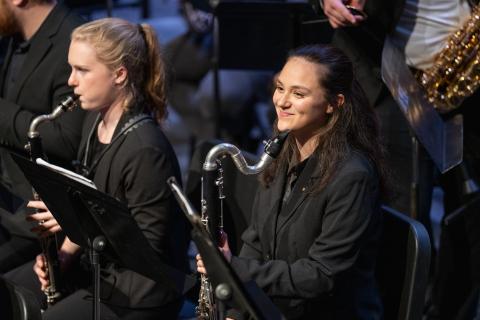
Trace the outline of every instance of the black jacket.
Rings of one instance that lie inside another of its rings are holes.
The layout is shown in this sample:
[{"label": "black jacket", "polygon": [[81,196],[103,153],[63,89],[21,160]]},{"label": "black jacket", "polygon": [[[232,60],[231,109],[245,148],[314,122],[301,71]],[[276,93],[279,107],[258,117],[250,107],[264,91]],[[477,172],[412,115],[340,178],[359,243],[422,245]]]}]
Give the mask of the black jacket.
[{"label": "black jacket", "polygon": [[[87,166],[91,171],[89,177],[93,179],[98,189],[127,204],[132,215],[153,249],[170,265],[183,271],[187,271],[187,250],[189,241],[186,220],[180,211],[172,194],[166,183],[167,178],[174,176],[181,182],[178,163],[172,147],[157,124],[150,118],[136,124],[123,133],[120,131],[144,115],[136,113],[124,113],[115,130],[113,140],[94,166],[87,161]],[[149,307],[160,306],[178,297],[163,285],[125,268],[117,262],[111,261],[106,264],[106,275],[102,284],[102,294],[103,302],[125,307]],[[83,161],[85,157],[88,141],[96,138],[98,114],[93,113],[86,116],[78,160]]]},{"label": "black jacket", "polygon": [[259,191],[256,198],[250,226],[243,234],[244,245],[239,256],[232,259],[232,266],[244,280],[253,279],[270,297],[288,319],[377,319],[381,314],[381,307],[375,286],[374,271],[378,238],[381,226],[381,220],[379,208],[379,187],[378,176],[366,158],[353,151],[350,156],[340,167],[337,173],[325,189],[318,193],[310,193],[310,189],[318,179],[318,157],[311,156],[297,181],[288,200],[279,211],[287,171],[281,171],[270,187]]},{"label": "black jacket", "polygon": [[[0,146],[25,154],[24,147],[27,141],[27,134],[31,121],[38,115],[51,113],[54,108],[60,101],[73,92],[67,83],[71,70],[67,62],[67,58],[71,32],[84,21],[61,5],[57,5],[51,12],[39,29],[31,39],[30,48],[16,82],[12,90],[14,99],[9,101],[4,98],[6,94],[2,92],[7,70],[12,54],[12,39],[6,55],[4,63],[0,71]],[[42,123],[39,127],[43,147],[50,161],[67,167],[77,154],[81,128],[84,112],[77,107],[77,110],[63,115],[54,121]],[[0,148],[1,169],[3,184],[23,199],[31,197],[31,188],[21,172],[4,149]]]}]

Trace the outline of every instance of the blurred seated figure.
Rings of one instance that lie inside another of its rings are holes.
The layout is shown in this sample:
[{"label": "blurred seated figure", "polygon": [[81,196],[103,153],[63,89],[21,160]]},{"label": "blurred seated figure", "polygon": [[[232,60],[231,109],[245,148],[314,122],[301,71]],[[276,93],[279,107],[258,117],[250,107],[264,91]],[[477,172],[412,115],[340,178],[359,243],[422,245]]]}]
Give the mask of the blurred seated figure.
[{"label": "blurred seated figure", "polygon": [[216,135],[216,104],[214,90],[214,73],[212,69],[213,40],[212,25],[213,18],[208,4],[193,4],[189,1],[183,0],[181,4],[183,13],[189,27],[188,31],[167,44],[165,48],[165,58],[172,75],[168,99],[173,108],[178,112],[189,128],[194,140],[204,140],[216,137],[232,142],[247,150],[253,150],[256,146],[256,141],[252,143],[250,133],[256,121],[256,114],[255,107],[257,103],[268,101],[272,72],[266,71],[240,70],[219,70],[219,101],[221,108],[219,123],[220,135]]}]

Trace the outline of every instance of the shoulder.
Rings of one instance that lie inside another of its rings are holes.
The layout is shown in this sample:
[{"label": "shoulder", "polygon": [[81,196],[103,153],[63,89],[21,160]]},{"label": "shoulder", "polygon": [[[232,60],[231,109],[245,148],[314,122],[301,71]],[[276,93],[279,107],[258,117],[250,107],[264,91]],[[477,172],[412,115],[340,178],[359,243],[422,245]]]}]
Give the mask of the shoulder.
[{"label": "shoulder", "polygon": [[166,161],[172,161],[176,162],[176,157],[172,146],[159,125],[152,119],[148,118],[132,128],[132,129],[126,136],[124,143],[126,146],[125,151],[129,154],[133,161],[141,154],[151,157],[158,157],[165,158]]},{"label": "shoulder", "polygon": [[362,172],[370,174],[374,174],[375,170],[374,171],[373,163],[369,160],[367,156],[360,152],[356,151],[350,151],[349,153],[343,162],[340,167],[340,173],[348,174],[356,172]]},{"label": "shoulder", "polygon": [[79,26],[85,23],[86,21],[76,13],[70,9],[68,9],[62,6],[61,9],[63,14],[65,18],[63,19],[61,24],[62,28],[62,30],[58,30],[61,32],[59,33],[64,33],[68,34],[68,38],[70,39],[70,36],[73,30],[74,29]]},{"label": "shoulder", "polygon": [[364,182],[371,184],[377,185],[379,182],[379,178],[376,170],[371,160],[365,155],[360,152],[356,151],[350,151],[346,158],[343,160],[338,169],[330,184],[331,185],[338,187],[338,185],[348,185],[353,183]]},{"label": "shoulder", "polygon": [[61,4],[57,4],[52,11],[45,21],[43,26],[41,30],[43,35],[51,39],[56,42],[65,43],[70,43],[70,37],[73,30],[77,27],[85,23],[84,19],[74,12]]},{"label": "shoulder", "polygon": [[128,133],[127,138],[131,143],[135,143],[137,148],[144,148],[148,147],[161,149],[168,148],[170,144],[167,138],[159,125],[151,118],[148,118],[140,122],[139,125],[135,125],[131,132]]}]

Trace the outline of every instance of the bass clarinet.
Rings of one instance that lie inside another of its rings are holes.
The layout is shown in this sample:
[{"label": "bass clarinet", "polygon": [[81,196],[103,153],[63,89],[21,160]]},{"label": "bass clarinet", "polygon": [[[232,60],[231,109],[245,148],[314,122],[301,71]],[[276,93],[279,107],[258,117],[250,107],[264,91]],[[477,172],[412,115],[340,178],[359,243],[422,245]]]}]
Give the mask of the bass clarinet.
[{"label": "bass clarinet", "polygon": [[[52,305],[61,298],[60,283],[60,268],[58,256],[57,238],[55,234],[40,238],[41,249],[45,257],[49,282],[49,286],[44,292],[46,295],[48,306]],[[30,155],[30,159],[35,162],[37,158],[41,158],[45,159],[41,141],[41,137],[37,128],[42,122],[51,121],[55,119],[65,112],[73,109],[77,104],[77,98],[74,96],[68,96],[54,109],[52,113],[38,116],[31,122],[27,136],[28,140],[28,143],[25,147],[28,151]],[[36,200],[41,200],[38,194],[33,188],[33,198]]]},{"label": "bass clarinet", "polygon": [[[231,156],[232,160],[239,171],[246,175],[258,174],[271,164],[275,158],[279,155],[285,141],[289,132],[285,131],[268,141],[265,145],[263,154],[257,164],[249,166],[240,150],[234,145],[227,143],[222,143],[215,146],[209,151],[205,159],[202,169],[201,214],[201,218],[202,222],[210,234],[214,243],[220,244],[223,227],[223,201],[225,198],[223,191],[223,172],[221,165],[220,158],[227,155]],[[198,319],[207,320],[217,319],[217,313],[211,284],[207,276],[202,274],[201,279],[199,298],[196,312]]]}]

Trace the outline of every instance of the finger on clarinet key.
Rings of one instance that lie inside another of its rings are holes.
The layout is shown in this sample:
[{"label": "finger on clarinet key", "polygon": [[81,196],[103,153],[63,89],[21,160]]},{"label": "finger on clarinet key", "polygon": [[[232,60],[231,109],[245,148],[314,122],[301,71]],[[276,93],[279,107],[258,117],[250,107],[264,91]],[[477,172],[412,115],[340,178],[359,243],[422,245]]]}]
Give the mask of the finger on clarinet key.
[{"label": "finger on clarinet key", "polygon": [[47,210],[47,208],[43,201],[38,201],[32,200],[27,203],[27,207],[37,209],[43,210]]}]

